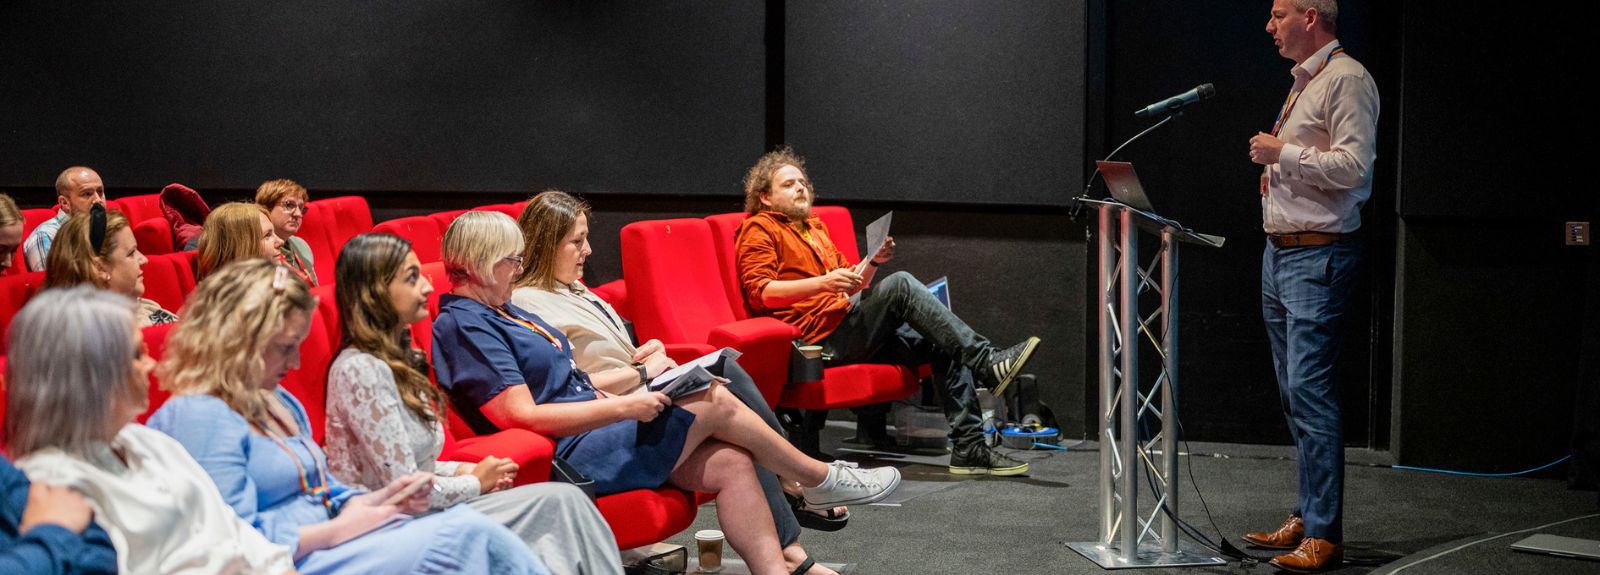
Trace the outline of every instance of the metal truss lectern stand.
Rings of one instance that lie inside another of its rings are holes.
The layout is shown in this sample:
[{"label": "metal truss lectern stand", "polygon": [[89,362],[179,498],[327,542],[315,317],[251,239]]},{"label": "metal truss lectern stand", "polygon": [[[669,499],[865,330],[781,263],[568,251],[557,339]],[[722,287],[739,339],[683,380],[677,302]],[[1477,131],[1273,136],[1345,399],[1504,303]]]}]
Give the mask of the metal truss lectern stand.
[{"label": "metal truss lectern stand", "polygon": [[[1179,496],[1177,386],[1178,348],[1178,281],[1179,245],[1184,242],[1220,247],[1225,238],[1196,233],[1169,219],[1113,200],[1077,200],[1098,210],[1099,287],[1098,355],[1100,454],[1098,505],[1101,518],[1098,541],[1066,543],[1069,548],[1107,569],[1216,565],[1227,564],[1224,559],[1180,538],[1176,523]],[[1139,358],[1140,337],[1148,338],[1163,368],[1148,389],[1140,389]],[[1159,235],[1161,245],[1147,265],[1142,265],[1137,246],[1141,231]],[[1141,511],[1138,497],[1139,483],[1147,470],[1156,501]],[[1159,297],[1159,309],[1147,316],[1140,315],[1139,295],[1152,288]],[[1159,419],[1159,431],[1146,440],[1139,437],[1141,419]],[[1159,264],[1159,277],[1150,276]]]}]

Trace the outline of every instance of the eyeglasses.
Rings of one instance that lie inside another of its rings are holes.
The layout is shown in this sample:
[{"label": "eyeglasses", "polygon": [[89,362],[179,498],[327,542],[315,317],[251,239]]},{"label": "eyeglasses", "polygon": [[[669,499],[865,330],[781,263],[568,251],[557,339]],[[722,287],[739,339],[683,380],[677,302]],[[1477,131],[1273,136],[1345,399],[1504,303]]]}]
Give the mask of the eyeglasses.
[{"label": "eyeglasses", "polygon": [[305,203],[296,201],[284,201],[279,203],[277,207],[282,210],[289,213],[300,212],[304,212],[307,207]]},{"label": "eyeglasses", "polygon": [[514,266],[519,268],[523,267],[525,261],[523,257],[514,255],[501,258],[505,261],[511,262]]}]

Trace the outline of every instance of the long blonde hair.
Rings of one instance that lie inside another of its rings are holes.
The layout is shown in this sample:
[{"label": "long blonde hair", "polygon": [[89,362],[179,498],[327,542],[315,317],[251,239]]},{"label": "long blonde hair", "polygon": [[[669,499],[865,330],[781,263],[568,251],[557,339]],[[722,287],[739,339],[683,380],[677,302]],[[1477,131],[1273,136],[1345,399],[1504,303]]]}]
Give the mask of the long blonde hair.
[{"label": "long blonde hair", "polygon": [[163,388],[177,394],[209,394],[221,399],[249,422],[269,420],[267,409],[270,393],[258,386],[266,368],[262,355],[272,338],[281,331],[291,312],[312,313],[317,303],[302,280],[275,262],[257,257],[230,264],[203,279],[182,308],[180,322],[167,338],[165,356],[157,371]]},{"label": "long blonde hair", "polygon": [[395,235],[378,233],[369,233],[353,237],[341,250],[336,263],[335,286],[341,333],[341,345],[370,354],[384,362],[391,370],[403,404],[421,420],[430,423],[437,420],[445,405],[445,396],[430,383],[426,374],[428,367],[422,353],[412,347],[409,330],[405,329],[391,302],[389,285],[404,264],[411,249],[409,242]]},{"label": "long blonde hair", "polygon": [[257,204],[249,202],[232,202],[214,209],[205,220],[196,258],[196,278],[202,280],[220,268],[232,262],[260,257],[262,234],[260,216],[268,214],[267,210]]}]

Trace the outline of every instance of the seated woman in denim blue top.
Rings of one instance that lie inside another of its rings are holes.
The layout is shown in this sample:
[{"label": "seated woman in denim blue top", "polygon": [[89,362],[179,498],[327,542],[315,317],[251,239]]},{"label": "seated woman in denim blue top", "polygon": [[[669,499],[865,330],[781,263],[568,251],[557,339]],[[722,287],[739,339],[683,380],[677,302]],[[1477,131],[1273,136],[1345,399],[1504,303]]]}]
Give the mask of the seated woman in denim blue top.
[{"label": "seated woman in denim blue top", "polygon": [[[440,299],[440,311],[434,325],[434,367],[438,382],[445,387],[465,420],[480,433],[516,426],[557,438],[557,452],[596,483],[597,492],[604,494],[667,485],[718,494],[717,514],[729,543],[756,573],[788,573],[767,502],[756,479],[753,462],[804,484],[807,504],[822,508],[875,501],[893,491],[901,478],[894,468],[863,470],[841,462],[826,464],[801,454],[722,385],[682,398],[676,406],[664,393],[645,392],[616,396],[597,391],[573,360],[570,343],[557,329],[509,302],[521,264],[523,236],[512,218],[499,212],[477,211],[461,215],[451,224],[442,241],[442,260],[456,288]],[[811,568],[810,561],[796,569],[802,573]]]},{"label": "seated woman in denim blue top", "polygon": [[174,438],[197,460],[235,512],[272,541],[292,549],[296,567],[303,573],[422,573],[445,572],[548,573],[541,562],[507,529],[465,506],[407,521],[398,514],[426,512],[430,489],[421,489],[397,505],[386,502],[414,477],[409,475],[371,493],[349,487],[328,473],[325,455],[310,438],[310,425],[301,403],[277,385],[289,369],[298,367],[300,343],[308,333],[315,301],[305,284],[287,269],[263,258],[231,263],[203,280],[184,307],[183,318],[169,337],[160,373],[162,384],[175,393],[147,423]]},{"label": "seated woman in denim blue top", "polygon": [[89,521],[93,511],[80,494],[70,488],[39,483],[33,484],[4,457],[0,455],[0,573],[58,574],[77,573],[116,573],[115,553],[104,531]]}]

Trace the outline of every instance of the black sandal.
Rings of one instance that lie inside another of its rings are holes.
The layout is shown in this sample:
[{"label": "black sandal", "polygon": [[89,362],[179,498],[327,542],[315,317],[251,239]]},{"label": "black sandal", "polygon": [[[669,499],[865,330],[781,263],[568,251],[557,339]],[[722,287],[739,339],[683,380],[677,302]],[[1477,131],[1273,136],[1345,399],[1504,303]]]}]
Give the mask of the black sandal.
[{"label": "black sandal", "polygon": [[814,510],[807,509],[802,498],[785,493],[785,497],[789,503],[798,523],[804,528],[825,532],[831,532],[841,530],[848,524],[850,514],[847,510],[842,514],[837,513],[833,508]]},{"label": "black sandal", "polygon": [[812,558],[808,557],[790,574],[792,575],[803,575],[808,572],[811,568],[815,566],[815,562]]}]

